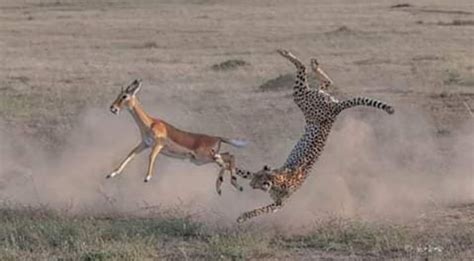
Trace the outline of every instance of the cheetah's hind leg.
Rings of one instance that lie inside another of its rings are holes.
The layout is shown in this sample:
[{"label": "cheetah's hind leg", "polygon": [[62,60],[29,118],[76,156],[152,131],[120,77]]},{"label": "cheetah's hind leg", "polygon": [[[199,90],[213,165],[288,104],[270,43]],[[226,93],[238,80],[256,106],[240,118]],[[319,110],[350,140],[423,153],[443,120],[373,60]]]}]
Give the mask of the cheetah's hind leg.
[{"label": "cheetah's hind leg", "polygon": [[309,87],[307,81],[307,77],[306,68],[303,63],[290,52],[287,50],[282,49],[278,49],[277,52],[281,55],[286,58],[296,66],[296,78],[294,88],[293,86],[294,91],[294,95],[295,95],[301,98],[297,99],[300,100],[305,91],[309,90]]},{"label": "cheetah's hind leg", "polygon": [[298,68],[296,69],[305,68],[304,64],[293,54],[289,51],[284,49],[277,49],[277,52],[282,56],[286,58],[291,62]]},{"label": "cheetah's hind leg", "polygon": [[319,85],[319,89],[324,90],[329,88],[329,86],[333,84],[333,82],[329,77],[321,68],[316,58],[311,58],[310,60],[310,64],[312,69],[315,74],[316,77],[320,83]]}]

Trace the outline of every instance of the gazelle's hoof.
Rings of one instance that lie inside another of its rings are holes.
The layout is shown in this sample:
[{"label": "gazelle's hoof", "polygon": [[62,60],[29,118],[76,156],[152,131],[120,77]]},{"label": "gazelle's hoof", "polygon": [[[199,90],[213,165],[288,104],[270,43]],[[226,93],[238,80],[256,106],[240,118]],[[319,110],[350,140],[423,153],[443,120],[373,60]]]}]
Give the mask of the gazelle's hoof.
[{"label": "gazelle's hoof", "polygon": [[152,177],[147,176],[144,180],[145,183],[149,182],[151,178]]},{"label": "gazelle's hoof", "polygon": [[108,179],[114,177],[117,173],[118,172],[113,172],[105,177],[107,178],[105,179]]}]

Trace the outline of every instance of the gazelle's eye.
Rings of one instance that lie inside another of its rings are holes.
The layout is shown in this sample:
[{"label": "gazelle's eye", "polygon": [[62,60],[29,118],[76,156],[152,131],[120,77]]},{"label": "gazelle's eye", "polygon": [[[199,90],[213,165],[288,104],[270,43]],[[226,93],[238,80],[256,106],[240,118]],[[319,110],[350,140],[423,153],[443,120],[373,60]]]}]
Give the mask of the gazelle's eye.
[{"label": "gazelle's eye", "polygon": [[127,95],[123,95],[122,98],[122,99],[126,99],[128,96]]}]

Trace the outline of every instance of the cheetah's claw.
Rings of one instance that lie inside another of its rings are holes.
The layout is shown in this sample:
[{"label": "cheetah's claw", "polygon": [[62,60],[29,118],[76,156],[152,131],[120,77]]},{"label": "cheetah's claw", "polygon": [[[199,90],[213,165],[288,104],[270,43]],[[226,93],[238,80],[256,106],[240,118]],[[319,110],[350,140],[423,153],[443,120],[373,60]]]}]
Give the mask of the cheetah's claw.
[{"label": "cheetah's claw", "polygon": [[315,69],[319,67],[319,63],[316,58],[311,58],[310,61],[310,63],[313,69]]},{"label": "cheetah's claw", "polygon": [[244,221],[248,220],[247,213],[245,213],[241,215],[237,218],[236,222],[240,224],[241,223],[246,222]]},{"label": "cheetah's claw", "polygon": [[281,55],[285,57],[288,57],[290,54],[291,53],[287,50],[283,49],[277,49],[277,52]]}]

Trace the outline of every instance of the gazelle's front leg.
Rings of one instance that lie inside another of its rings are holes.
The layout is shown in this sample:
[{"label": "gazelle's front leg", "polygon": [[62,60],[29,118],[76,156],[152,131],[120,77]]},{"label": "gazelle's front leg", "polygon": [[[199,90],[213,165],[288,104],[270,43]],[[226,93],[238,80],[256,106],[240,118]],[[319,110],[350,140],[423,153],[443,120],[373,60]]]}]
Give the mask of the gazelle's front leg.
[{"label": "gazelle's front leg", "polygon": [[146,145],[142,142],[134,148],[127,156],[122,162],[119,166],[119,167],[115,169],[112,173],[106,176],[106,178],[111,178],[121,173],[127,164],[139,153],[143,151],[146,147]]},{"label": "gazelle's front leg", "polygon": [[144,182],[148,182],[151,179],[153,170],[154,163],[158,154],[164,146],[162,144],[158,143],[153,147],[149,157],[149,162],[147,175],[144,181]]},{"label": "gazelle's front leg", "polygon": [[270,205],[255,209],[244,213],[238,217],[237,222],[240,223],[247,221],[247,220],[258,216],[263,214],[272,213],[277,211],[283,206],[282,202],[277,202],[270,204]]},{"label": "gazelle's front leg", "polygon": [[319,64],[316,58],[311,58],[310,62],[311,66],[312,69],[316,76],[316,77],[320,82],[319,88],[322,90],[324,90],[328,88],[333,82],[325,72],[321,69]]}]

